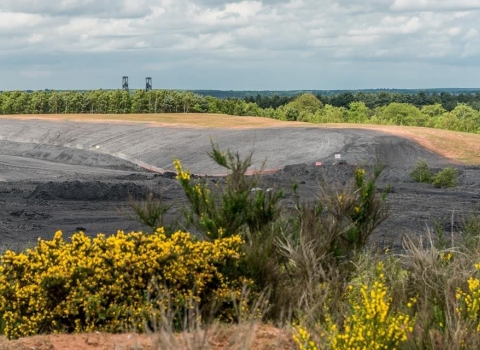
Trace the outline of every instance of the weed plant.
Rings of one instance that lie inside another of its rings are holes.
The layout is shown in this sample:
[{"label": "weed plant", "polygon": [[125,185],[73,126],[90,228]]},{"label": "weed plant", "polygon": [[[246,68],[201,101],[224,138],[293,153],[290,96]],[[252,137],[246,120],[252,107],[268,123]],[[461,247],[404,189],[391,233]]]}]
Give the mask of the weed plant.
[{"label": "weed plant", "polygon": [[127,217],[137,221],[151,229],[151,232],[155,232],[158,228],[162,227],[167,235],[169,235],[175,232],[175,225],[173,224],[166,225],[165,216],[171,206],[165,204],[160,197],[156,196],[152,191],[148,192],[144,201],[136,201],[131,197],[129,201],[131,212],[127,213]]}]

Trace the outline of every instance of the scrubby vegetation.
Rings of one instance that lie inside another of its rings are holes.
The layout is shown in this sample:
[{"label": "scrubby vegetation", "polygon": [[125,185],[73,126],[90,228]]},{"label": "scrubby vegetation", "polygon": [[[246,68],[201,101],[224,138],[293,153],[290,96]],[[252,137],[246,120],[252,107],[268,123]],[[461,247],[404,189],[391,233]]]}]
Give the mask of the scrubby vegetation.
[{"label": "scrubby vegetation", "polygon": [[72,91],[0,92],[0,114],[88,114],[161,113],[216,113],[241,116],[255,116],[272,118],[281,120],[300,121],[316,123],[362,123],[386,125],[398,125],[428,127],[474,133],[480,132],[480,94],[453,95],[448,93],[436,94],[419,93],[414,95],[381,92],[377,93],[345,93],[329,96],[306,94],[289,97],[267,97],[239,99],[234,98],[222,99],[201,95],[186,91],[160,90],[145,91],[137,90],[132,93],[120,90],[98,90],[82,92]]},{"label": "scrubby vegetation", "polygon": [[411,174],[412,179],[416,182],[430,183],[439,188],[446,188],[455,187],[457,183],[458,175],[458,170],[452,167],[448,167],[439,171],[435,174],[432,174],[432,171],[429,167],[425,160],[418,160]]},{"label": "scrubby vegetation", "polygon": [[431,170],[425,160],[418,160],[413,171],[411,172],[411,176],[414,181],[416,182],[427,183],[431,183],[432,181],[432,174]]},{"label": "scrubby vegetation", "polygon": [[[368,238],[388,216],[387,191],[380,192],[375,185],[381,167],[370,172],[358,167],[350,184],[339,188],[322,185],[316,201],[305,203],[294,193],[294,207],[289,209],[282,205],[283,190],[269,187],[260,176],[245,176],[251,162],[251,155],[244,158],[230,151],[223,152],[214,145],[210,157],[229,172],[224,180],[213,183],[194,177],[176,159],[177,177],[190,204],[185,210],[184,228],[196,234],[158,228],[152,233],[120,233],[107,237],[100,235],[92,239],[79,232],[66,241],[59,231],[52,240],[41,240],[28,250],[16,252],[7,251],[0,258],[0,300],[1,330],[10,338],[49,332],[117,331],[130,330],[162,332],[162,340],[168,340],[168,334],[179,330],[206,329],[213,323],[269,322],[278,325],[285,325],[295,347],[305,349],[475,349],[480,346],[480,218],[472,217],[459,232],[453,232],[447,240],[442,233],[425,232],[423,240],[405,239],[403,252],[391,252],[377,247]],[[137,211],[145,224],[153,226],[163,214],[149,206]]]},{"label": "scrubby vegetation", "polygon": [[442,188],[455,187],[456,183],[457,183],[458,171],[457,169],[451,167],[447,167],[436,174],[433,179],[432,182],[435,187]]},{"label": "scrubby vegetation", "polygon": [[[13,338],[48,332],[90,332],[96,330],[115,332],[130,327],[140,330],[144,329],[143,320],[163,307],[189,308],[193,302],[201,306],[207,303],[231,301],[231,293],[240,295],[243,286],[241,280],[232,280],[229,275],[235,270],[239,260],[242,240],[238,235],[212,241],[200,241],[188,233],[177,232],[167,237],[161,227],[155,233],[149,234],[134,232],[127,234],[120,232],[108,238],[101,234],[92,239],[80,232],[73,235],[69,241],[65,241],[59,231],[51,241],[40,240],[34,248],[18,253],[8,251],[1,257],[0,282],[0,311],[3,321],[3,331],[8,337]],[[168,290],[172,292],[169,301],[162,293]]]}]

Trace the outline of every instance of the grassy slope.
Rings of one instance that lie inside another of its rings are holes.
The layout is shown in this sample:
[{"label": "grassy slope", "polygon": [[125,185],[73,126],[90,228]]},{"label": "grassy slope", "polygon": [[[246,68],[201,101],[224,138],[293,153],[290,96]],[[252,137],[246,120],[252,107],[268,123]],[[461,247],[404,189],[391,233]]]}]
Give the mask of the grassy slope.
[{"label": "grassy slope", "polygon": [[338,128],[363,128],[372,130],[376,130],[411,139],[428,149],[442,155],[447,158],[467,164],[480,164],[480,134],[475,134],[430,128],[403,126],[364,125],[354,124],[327,124],[323,127]]},{"label": "grassy slope", "polygon": [[[288,122],[284,122],[268,118],[248,117],[244,117],[216,114],[197,114],[193,113],[183,114],[176,114],[172,113],[170,114],[88,114],[26,115],[18,115],[0,116],[0,118],[33,119],[87,121],[110,122],[108,121],[135,122],[146,122],[165,125],[224,128],[256,128],[278,126],[290,126],[297,125],[300,123]],[[310,125],[312,124],[302,123],[304,125]]]},{"label": "grassy slope", "polygon": [[219,128],[254,128],[279,127],[357,128],[371,129],[409,138],[417,142],[423,146],[448,158],[468,164],[480,164],[480,135],[436,129],[415,127],[350,124],[315,124],[299,122],[286,122],[268,118],[248,117],[243,117],[214,114],[142,114],[108,115],[88,114],[82,115],[75,114],[71,115],[28,115],[0,116],[2,118],[60,120],[110,122],[146,122],[161,125]]}]

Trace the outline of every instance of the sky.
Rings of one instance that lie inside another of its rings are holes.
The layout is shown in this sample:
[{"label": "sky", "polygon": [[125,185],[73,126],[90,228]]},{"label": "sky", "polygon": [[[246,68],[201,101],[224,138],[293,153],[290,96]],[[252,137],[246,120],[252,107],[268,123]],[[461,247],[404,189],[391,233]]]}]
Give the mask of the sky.
[{"label": "sky", "polygon": [[455,87],[480,88],[480,0],[273,0],[251,1],[191,0],[0,0],[0,90],[79,89],[115,89],[121,87],[122,76],[129,76],[130,88],[144,88],[146,76],[152,77],[154,89],[275,90],[321,90],[387,88],[410,88],[414,89]]}]

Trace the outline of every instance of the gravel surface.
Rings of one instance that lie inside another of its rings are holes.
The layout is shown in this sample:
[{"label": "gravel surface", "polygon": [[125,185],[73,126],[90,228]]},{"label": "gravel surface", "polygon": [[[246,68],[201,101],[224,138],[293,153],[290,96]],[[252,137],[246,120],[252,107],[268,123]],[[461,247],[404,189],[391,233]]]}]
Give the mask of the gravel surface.
[{"label": "gravel surface", "polygon": [[[265,169],[281,169],[274,174],[263,176],[269,186],[286,188],[285,206],[291,205],[290,188],[295,181],[299,184],[299,192],[304,200],[313,200],[318,192],[319,182],[327,181],[332,186],[342,186],[350,182],[356,164],[369,167],[378,162],[387,165],[378,183],[379,188],[392,187],[388,200],[392,215],[377,231],[371,243],[400,250],[403,235],[421,235],[436,222],[448,230],[461,227],[463,213],[477,211],[480,200],[480,167],[458,166],[460,177],[456,188],[445,190],[435,189],[430,185],[413,183],[409,175],[414,165],[420,158],[436,169],[449,165],[449,161],[409,140],[375,131],[355,129],[291,128],[239,129],[215,129],[163,126],[144,123],[109,123],[0,119],[0,246],[21,247],[34,243],[38,237],[51,238],[57,229],[68,235],[80,229],[91,235],[101,232],[109,234],[121,230],[145,229],[127,216],[130,198],[142,199],[149,190],[159,193],[166,203],[172,205],[167,218],[173,219],[179,216],[185,200],[181,189],[168,171],[173,171],[172,160],[176,157],[195,174],[222,175],[223,170],[213,165],[207,154],[210,149],[211,139],[223,149],[237,150],[243,155],[254,152],[255,167],[259,169],[265,160]],[[336,154],[341,154],[341,162],[334,158]],[[145,169],[168,173],[155,174]]]}]

